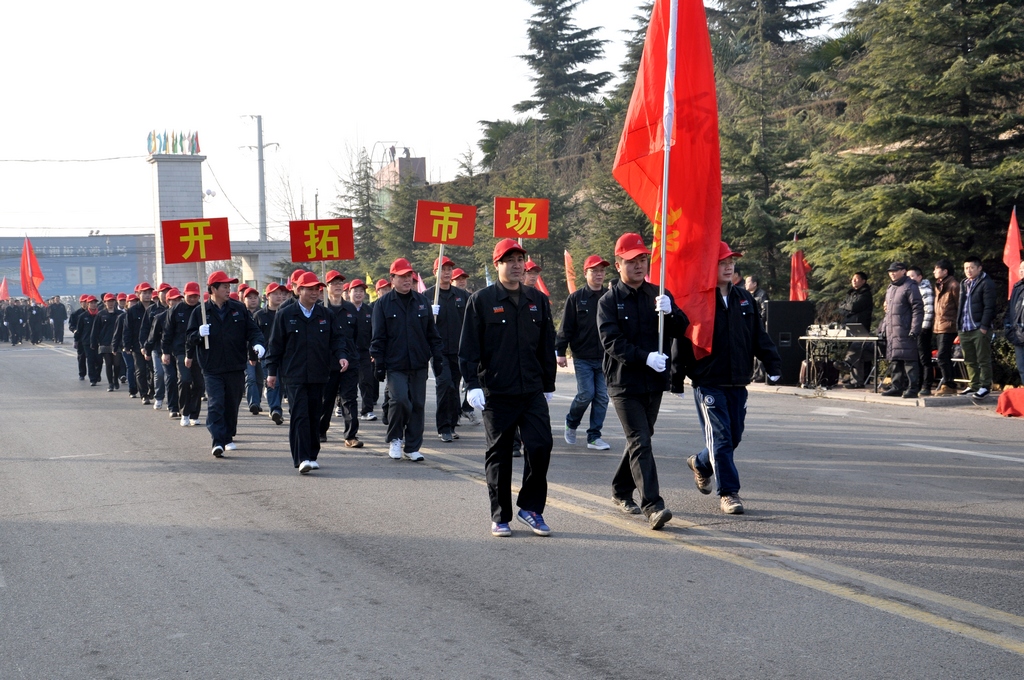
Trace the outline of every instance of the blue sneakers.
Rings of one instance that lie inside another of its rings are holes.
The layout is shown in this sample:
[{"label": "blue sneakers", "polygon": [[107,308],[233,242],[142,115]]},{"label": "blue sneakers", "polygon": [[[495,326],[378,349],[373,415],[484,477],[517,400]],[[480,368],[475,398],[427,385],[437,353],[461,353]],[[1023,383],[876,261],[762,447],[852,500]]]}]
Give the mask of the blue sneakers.
[{"label": "blue sneakers", "polygon": [[513,534],[508,523],[500,523],[492,522],[491,532],[494,537],[509,537]]},{"label": "blue sneakers", "polygon": [[551,531],[544,521],[543,517],[538,513],[520,509],[517,514],[517,519],[531,528],[536,535],[543,536],[549,536]]}]

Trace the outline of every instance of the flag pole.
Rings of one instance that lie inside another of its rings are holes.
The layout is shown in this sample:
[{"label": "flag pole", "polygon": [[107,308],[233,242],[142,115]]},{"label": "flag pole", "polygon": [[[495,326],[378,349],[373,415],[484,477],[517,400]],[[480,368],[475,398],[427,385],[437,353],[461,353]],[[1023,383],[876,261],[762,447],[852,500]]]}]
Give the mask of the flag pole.
[{"label": "flag pole", "polygon": [[[439,247],[438,266],[435,275],[435,289],[433,305],[437,306],[439,302],[439,295],[440,289],[439,282],[444,256],[445,244],[441,243]],[[436,320],[436,314],[435,316],[435,322]]]},{"label": "flag pole", "polygon": [[[667,45],[666,76],[663,109],[663,133],[664,139],[661,218],[659,253],[660,277],[659,295],[665,296],[666,256],[666,235],[668,224],[668,193],[670,174],[670,155],[674,125],[674,100],[678,14],[678,0],[670,0],[670,21]],[[664,348],[664,314],[659,312],[659,340],[658,351],[662,352]]]}]

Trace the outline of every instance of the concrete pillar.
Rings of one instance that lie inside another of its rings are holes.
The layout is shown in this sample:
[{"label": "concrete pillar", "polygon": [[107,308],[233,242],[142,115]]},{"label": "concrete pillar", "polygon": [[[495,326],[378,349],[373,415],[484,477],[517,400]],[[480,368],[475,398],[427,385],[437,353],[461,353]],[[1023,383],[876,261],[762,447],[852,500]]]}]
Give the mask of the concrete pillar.
[{"label": "concrete pillar", "polygon": [[165,154],[153,154],[146,159],[153,167],[153,190],[154,194],[156,269],[152,283],[154,287],[164,281],[180,289],[189,281],[199,281],[201,290],[205,290],[205,263],[165,265],[161,221],[200,218],[204,217],[201,166],[206,157],[199,155]]}]

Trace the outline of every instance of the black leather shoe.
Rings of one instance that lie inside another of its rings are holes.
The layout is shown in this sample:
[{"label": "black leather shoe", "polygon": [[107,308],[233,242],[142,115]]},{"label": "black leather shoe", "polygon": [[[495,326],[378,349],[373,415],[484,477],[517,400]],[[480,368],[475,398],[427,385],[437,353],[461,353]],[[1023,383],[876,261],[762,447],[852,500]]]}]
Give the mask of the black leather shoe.
[{"label": "black leather shoe", "polygon": [[889,388],[891,389],[886,390],[881,393],[881,396],[888,397],[899,397],[903,395],[903,390],[898,389],[894,388]]}]

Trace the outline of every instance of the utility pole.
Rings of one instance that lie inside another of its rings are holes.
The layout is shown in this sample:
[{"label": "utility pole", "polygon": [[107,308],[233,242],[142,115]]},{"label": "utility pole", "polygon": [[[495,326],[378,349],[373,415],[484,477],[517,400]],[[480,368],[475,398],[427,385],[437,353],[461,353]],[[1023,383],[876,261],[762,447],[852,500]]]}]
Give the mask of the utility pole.
[{"label": "utility pole", "polygon": [[[251,115],[250,118],[255,118],[257,125],[257,143],[256,148],[258,156],[258,180],[259,202],[259,242],[266,242],[268,237],[267,232],[266,199],[265,190],[264,148],[271,146],[280,146],[276,143],[269,143],[264,145],[263,140],[262,119],[262,115]],[[249,146],[250,150],[255,147]]]},{"label": "utility pole", "polygon": [[315,192],[315,202],[314,206],[315,212],[315,219],[319,220],[318,219],[318,189],[316,189]]}]

